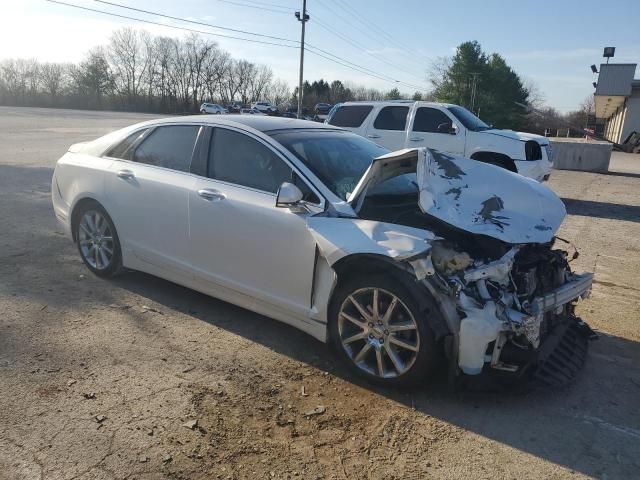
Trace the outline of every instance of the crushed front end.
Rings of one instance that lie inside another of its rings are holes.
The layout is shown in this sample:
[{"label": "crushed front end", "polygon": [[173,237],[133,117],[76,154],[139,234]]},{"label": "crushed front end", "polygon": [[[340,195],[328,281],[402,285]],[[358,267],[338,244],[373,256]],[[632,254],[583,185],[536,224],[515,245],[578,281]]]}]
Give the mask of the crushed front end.
[{"label": "crushed front end", "polygon": [[[446,336],[445,349],[453,365],[452,372],[475,376],[487,372],[498,372],[510,378],[539,377],[544,383],[561,384],[571,380],[584,362],[588,339],[596,334],[574,314],[577,300],[589,296],[593,279],[592,273],[577,274],[571,271],[567,252],[554,248],[557,233],[567,213],[561,199],[545,185],[500,168],[431,149],[408,149],[393,152],[375,159],[350,196],[348,201],[361,218],[421,229],[425,232],[425,250],[413,256],[395,255],[394,259],[409,264],[417,280],[424,285],[438,305],[447,326],[436,325],[438,336]],[[416,173],[417,198],[374,194],[376,185],[393,177]]]},{"label": "crushed front end", "polygon": [[550,244],[527,244],[513,246],[496,260],[476,260],[446,241],[435,241],[429,257],[413,261],[414,270],[422,272],[424,279],[435,285],[453,301],[460,320],[454,350],[451,356],[456,359],[460,371],[469,376],[492,371],[508,378],[534,379],[550,385],[560,385],[571,381],[582,366],[586,357],[588,340],[596,335],[575,313],[576,302],[590,294],[593,276],[589,273],[577,274],[571,272],[566,251],[552,248]]}]

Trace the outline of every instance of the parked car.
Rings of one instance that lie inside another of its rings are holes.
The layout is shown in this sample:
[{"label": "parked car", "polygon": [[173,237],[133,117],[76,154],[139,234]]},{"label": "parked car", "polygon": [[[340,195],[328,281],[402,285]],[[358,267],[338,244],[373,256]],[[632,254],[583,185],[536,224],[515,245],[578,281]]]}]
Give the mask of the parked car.
[{"label": "parked car", "polygon": [[333,105],[326,103],[319,103],[314,106],[314,113],[313,120],[317,122],[324,122],[328,119],[328,115]]},{"label": "parked car", "polygon": [[254,108],[243,108],[240,110],[240,114],[247,115],[259,115],[263,116],[267,114],[259,110]]},{"label": "parked car", "polygon": [[539,181],[546,181],[550,176],[553,159],[551,146],[547,138],[538,135],[492,128],[468,110],[456,105],[417,101],[386,101],[384,102],[346,102],[333,109],[326,123],[348,129],[392,150],[415,147],[427,147],[487,163],[493,164]]},{"label": "parked car", "polygon": [[273,115],[277,113],[278,109],[269,102],[265,101],[259,101],[251,104],[251,108],[254,109],[258,110],[268,115]]},{"label": "parked car", "polygon": [[333,345],[350,370],[369,380],[387,386],[417,385],[442,364],[437,357],[445,354],[454,380],[488,371],[515,378],[535,377],[555,384],[570,380],[583,364],[591,331],[574,313],[575,302],[589,293],[593,275],[572,273],[566,252],[554,247],[555,234],[567,213],[561,200],[545,185],[487,164],[424,148],[391,151],[347,130],[300,120],[249,115],[233,117],[179,117],[143,122],[89,142],[73,145],[56,163],[51,188],[54,214],[75,243],[87,268],[99,277],[110,277],[128,269],[144,271],[287,323]]},{"label": "parked car", "polygon": [[203,103],[200,108],[200,113],[205,114],[221,114],[228,113],[227,109],[218,104],[208,103]]},{"label": "parked car", "polygon": [[332,107],[332,105],[327,103],[319,103],[315,105],[314,109],[314,113],[317,115],[327,115],[330,111]]},{"label": "parked car", "polygon": [[247,107],[241,102],[237,102],[235,101],[227,105],[227,109],[229,113],[240,113],[241,109]]}]

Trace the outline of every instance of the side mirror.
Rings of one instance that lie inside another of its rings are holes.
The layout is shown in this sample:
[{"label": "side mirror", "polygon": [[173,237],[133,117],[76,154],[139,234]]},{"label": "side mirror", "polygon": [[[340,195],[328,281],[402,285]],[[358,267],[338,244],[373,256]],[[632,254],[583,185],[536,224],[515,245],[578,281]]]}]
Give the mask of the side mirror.
[{"label": "side mirror", "polygon": [[288,182],[283,182],[279,189],[278,189],[276,201],[276,207],[283,208],[287,208],[297,206],[302,199],[303,198],[303,194],[299,188],[293,184]]},{"label": "side mirror", "polygon": [[437,128],[437,132],[440,133],[450,134],[455,135],[457,132],[455,128],[450,122],[444,122],[440,124],[439,124]]}]

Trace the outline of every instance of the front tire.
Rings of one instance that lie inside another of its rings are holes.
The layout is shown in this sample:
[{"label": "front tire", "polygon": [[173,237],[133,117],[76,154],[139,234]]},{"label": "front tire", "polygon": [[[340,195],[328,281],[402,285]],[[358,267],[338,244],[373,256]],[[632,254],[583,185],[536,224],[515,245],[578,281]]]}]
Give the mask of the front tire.
[{"label": "front tire", "polygon": [[75,217],[74,232],[79,252],[84,264],[96,275],[104,278],[113,277],[122,271],[122,253],[116,229],[109,215],[99,203],[92,201],[83,205]]},{"label": "front tire", "polygon": [[414,387],[422,383],[433,371],[438,361],[438,350],[433,332],[428,323],[429,316],[438,314],[435,309],[421,310],[413,296],[402,284],[390,275],[373,274],[350,279],[336,289],[330,309],[329,329],[332,346],[351,371],[372,383],[387,387]]}]

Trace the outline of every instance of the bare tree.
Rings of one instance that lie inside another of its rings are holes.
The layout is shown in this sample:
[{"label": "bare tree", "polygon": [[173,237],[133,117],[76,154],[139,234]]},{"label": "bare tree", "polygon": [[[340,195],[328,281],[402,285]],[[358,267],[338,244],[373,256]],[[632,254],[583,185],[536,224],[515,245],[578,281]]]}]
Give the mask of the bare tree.
[{"label": "bare tree", "polygon": [[545,99],[544,95],[536,83],[530,78],[526,78],[523,82],[525,90],[528,92],[528,104],[533,107],[537,109],[542,108],[544,105]]},{"label": "bare tree", "polygon": [[251,102],[261,100],[273,78],[273,73],[270,67],[262,65],[254,69],[253,75],[249,79],[249,94]]},{"label": "bare tree", "polygon": [[10,59],[5,59],[0,65],[0,72],[2,76],[4,86],[9,96],[15,97],[22,96],[26,93],[26,79],[24,69],[24,62],[20,60]]},{"label": "bare tree", "polygon": [[217,48],[213,55],[210,56],[205,69],[206,74],[205,83],[208,95],[211,99],[218,97],[225,103],[233,99],[233,97],[228,97],[226,87],[225,89],[226,76],[231,69],[233,61],[229,53]]},{"label": "bare tree", "polygon": [[251,82],[255,74],[256,66],[252,63],[246,60],[240,60],[235,63],[235,67],[232,72],[235,78],[234,81],[237,86],[237,92],[240,96],[243,103],[247,103],[251,100],[250,95]]},{"label": "bare tree", "polygon": [[265,98],[278,108],[284,108],[287,104],[291,98],[291,89],[287,83],[280,79],[275,79],[277,80],[271,82],[265,89]]},{"label": "bare tree", "polygon": [[434,87],[434,90],[442,86],[448,78],[448,73],[450,70],[452,61],[451,57],[437,57],[432,63],[429,69],[428,74],[428,79]]},{"label": "bare tree", "polygon": [[172,76],[171,71],[173,64],[173,55],[176,53],[175,40],[167,37],[155,37],[151,48],[155,61],[151,71],[149,81],[151,90],[155,96],[159,97],[161,109],[166,110],[170,109],[176,100],[175,89],[170,80]]},{"label": "bare tree", "polygon": [[186,55],[187,65],[188,87],[193,107],[197,108],[202,99],[203,92],[206,79],[206,67],[209,57],[213,51],[217,49],[217,43],[205,39],[195,34],[191,34],[186,40],[184,44],[184,51]]},{"label": "bare tree", "polygon": [[129,28],[124,28],[115,32],[111,37],[108,50],[108,57],[111,68],[115,74],[116,86],[119,92],[127,97],[130,104],[135,104],[138,98],[141,85],[144,77],[147,72],[147,65],[149,61],[146,50],[142,48],[144,41],[145,33]]},{"label": "bare tree", "polygon": [[[15,104],[65,105],[78,108],[120,108],[167,112],[194,112],[204,100],[227,102],[239,99],[246,103],[266,98],[282,109],[291,99],[292,91],[284,81],[275,78],[271,67],[244,60],[235,60],[214,42],[194,34],[181,39],[149,35],[147,31],[124,28],[113,33],[107,45],[91,50],[80,64],[39,63],[35,60],[11,59],[0,61],[0,101]],[[338,80],[331,83],[322,80],[305,83],[305,102],[307,106],[317,101],[378,100],[385,98],[380,90],[355,85],[348,85]]]},{"label": "bare tree", "polygon": [[51,99],[54,99],[60,95],[66,83],[67,69],[64,64],[56,63],[46,63],[41,65],[40,72],[40,77],[43,90]]}]

